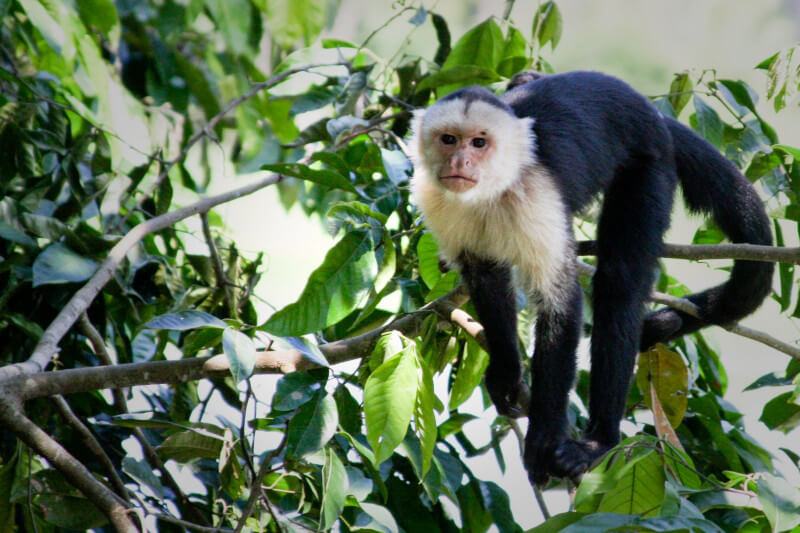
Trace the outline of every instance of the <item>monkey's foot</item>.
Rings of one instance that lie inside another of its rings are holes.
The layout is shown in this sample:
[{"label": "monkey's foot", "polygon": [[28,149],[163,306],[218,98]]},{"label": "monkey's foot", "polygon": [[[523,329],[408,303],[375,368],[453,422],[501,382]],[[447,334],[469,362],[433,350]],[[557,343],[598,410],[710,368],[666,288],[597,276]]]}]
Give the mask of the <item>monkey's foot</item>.
[{"label": "monkey's foot", "polygon": [[569,439],[564,439],[559,442],[550,441],[540,442],[526,442],[525,463],[530,481],[539,486],[543,485],[548,482],[551,477],[568,478],[575,483],[579,483],[582,476],[596,461],[613,447],[604,445],[594,440],[585,440],[577,441]]}]

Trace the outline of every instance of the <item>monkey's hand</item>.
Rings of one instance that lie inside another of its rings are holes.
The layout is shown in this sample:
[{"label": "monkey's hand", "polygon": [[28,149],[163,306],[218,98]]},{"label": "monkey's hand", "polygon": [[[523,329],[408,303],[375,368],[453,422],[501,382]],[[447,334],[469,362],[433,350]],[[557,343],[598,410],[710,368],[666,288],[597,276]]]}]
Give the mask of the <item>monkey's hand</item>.
[{"label": "monkey's hand", "polygon": [[521,366],[517,363],[513,368],[498,366],[490,363],[485,374],[485,385],[498,413],[502,415],[514,418],[522,417],[527,414],[527,409],[530,399],[530,391],[527,385],[522,379]]}]

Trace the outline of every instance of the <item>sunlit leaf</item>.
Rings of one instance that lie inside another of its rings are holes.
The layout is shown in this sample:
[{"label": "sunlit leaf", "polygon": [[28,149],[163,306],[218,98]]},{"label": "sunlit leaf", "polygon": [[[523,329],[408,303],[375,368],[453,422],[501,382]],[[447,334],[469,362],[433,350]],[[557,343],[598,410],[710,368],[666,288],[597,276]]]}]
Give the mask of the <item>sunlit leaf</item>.
[{"label": "sunlit leaf", "polygon": [[372,248],[372,240],[367,232],[352,232],[347,234],[327,253],[322,265],[312,273],[299,299],[274,314],[263,326],[266,331],[284,337],[298,336],[325,328],[341,320],[364,301],[379,269]]},{"label": "sunlit leaf", "polygon": [[400,352],[388,357],[368,378],[364,388],[364,403],[365,421],[367,428],[367,439],[375,454],[376,464],[380,463],[389,457],[395,448],[403,439],[412,417],[418,392],[418,369],[416,359],[416,345],[412,342],[407,342]]}]

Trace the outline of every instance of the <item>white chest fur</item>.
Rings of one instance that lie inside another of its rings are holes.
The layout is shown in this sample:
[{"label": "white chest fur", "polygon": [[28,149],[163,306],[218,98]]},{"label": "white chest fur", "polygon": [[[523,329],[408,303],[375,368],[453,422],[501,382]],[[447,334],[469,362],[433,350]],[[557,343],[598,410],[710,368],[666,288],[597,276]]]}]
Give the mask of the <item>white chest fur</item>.
[{"label": "white chest fur", "polygon": [[566,209],[551,176],[541,166],[534,166],[521,175],[518,181],[497,198],[486,202],[463,202],[458,195],[442,189],[431,176],[417,174],[412,181],[412,192],[427,224],[448,260],[454,260],[465,250],[515,266],[527,289],[537,291],[546,299],[553,297],[558,298],[564,277],[573,267],[572,236]]}]

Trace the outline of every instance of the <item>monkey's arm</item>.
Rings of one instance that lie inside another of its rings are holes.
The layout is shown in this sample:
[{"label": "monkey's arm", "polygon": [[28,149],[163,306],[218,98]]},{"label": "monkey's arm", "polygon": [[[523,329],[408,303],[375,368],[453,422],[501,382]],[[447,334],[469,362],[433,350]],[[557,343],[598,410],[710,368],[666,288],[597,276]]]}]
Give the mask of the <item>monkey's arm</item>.
[{"label": "monkey's arm", "polygon": [[521,414],[517,408],[520,393],[522,389],[522,377],[517,328],[517,306],[512,281],[511,268],[506,264],[487,259],[465,252],[458,259],[463,277],[467,285],[470,296],[478,314],[478,318],[483,326],[489,350],[490,362],[485,375],[486,386],[498,413],[510,416],[517,416]]}]

